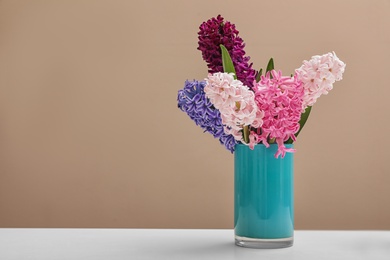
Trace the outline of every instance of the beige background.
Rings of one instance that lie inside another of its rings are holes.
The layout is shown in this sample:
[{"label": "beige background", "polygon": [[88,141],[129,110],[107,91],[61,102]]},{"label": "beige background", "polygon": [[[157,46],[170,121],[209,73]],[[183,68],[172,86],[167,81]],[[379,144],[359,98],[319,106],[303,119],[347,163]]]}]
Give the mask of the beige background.
[{"label": "beige background", "polygon": [[236,25],[256,68],[264,66],[271,56],[276,60],[276,67],[288,75],[305,59],[334,50],[347,65],[344,80],[336,84],[334,90],[315,105],[311,116],[296,145],[295,167],[296,229],[390,229],[390,204],[389,135],[390,5],[389,0],[331,1],[209,1],[203,0],[179,1],[35,1],[0,1],[0,227],[125,227],[164,228],[233,228],[233,156],[208,134],[204,134],[189,118],[176,107],[176,96],[185,79],[204,79],[207,69],[197,48],[197,31],[201,22],[220,13]]}]

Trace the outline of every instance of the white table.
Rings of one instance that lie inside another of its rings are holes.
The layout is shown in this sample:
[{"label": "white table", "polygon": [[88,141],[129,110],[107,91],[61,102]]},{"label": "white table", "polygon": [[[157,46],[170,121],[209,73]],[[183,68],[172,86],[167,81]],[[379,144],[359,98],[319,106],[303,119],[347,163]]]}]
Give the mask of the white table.
[{"label": "white table", "polygon": [[124,259],[128,260],[159,259],[179,260],[196,259],[224,260],[235,259],[270,259],[274,260],[283,259],[316,260],[345,259],[390,260],[390,231],[295,231],[294,247],[281,249],[253,249],[241,248],[234,245],[233,230],[185,230],[163,229],[0,229],[0,260],[22,260],[26,259],[53,260],[67,259],[98,260],[102,259],[109,260]]}]

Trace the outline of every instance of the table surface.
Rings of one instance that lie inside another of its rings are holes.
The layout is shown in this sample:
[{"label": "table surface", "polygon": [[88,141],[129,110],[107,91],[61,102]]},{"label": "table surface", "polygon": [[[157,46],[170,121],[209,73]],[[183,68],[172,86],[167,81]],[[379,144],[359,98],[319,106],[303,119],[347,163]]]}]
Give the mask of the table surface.
[{"label": "table surface", "polygon": [[28,259],[51,260],[70,259],[97,260],[104,259],[111,260],[124,259],[128,260],[159,259],[177,259],[181,260],[194,259],[210,259],[214,260],[225,259],[270,259],[274,260],[283,259],[315,260],[344,259],[364,259],[373,260],[390,259],[390,231],[295,231],[295,239],[293,247],[281,249],[251,249],[234,246],[234,230],[158,229],[6,229],[0,229],[0,260],[21,260]]}]

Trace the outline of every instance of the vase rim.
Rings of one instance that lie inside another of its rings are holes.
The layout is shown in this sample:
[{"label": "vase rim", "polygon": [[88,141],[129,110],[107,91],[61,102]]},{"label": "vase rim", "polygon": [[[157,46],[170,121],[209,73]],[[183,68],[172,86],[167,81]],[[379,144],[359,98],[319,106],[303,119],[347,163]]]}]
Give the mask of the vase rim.
[{"label": "vase rim", "polygon": [[[241,143],[237,143],[236,146],[248,146],[249,149],[249,146],[245,144]],[[292,147],[294,146],[293,142],[292,144],[283,144],[287,147]],[[255,147],[258,146],[260,146],[267,147],[263,144],[256,144]],[[269,146],[277,146],[277,143],[271,143],[273,144],[269,144]]]}]

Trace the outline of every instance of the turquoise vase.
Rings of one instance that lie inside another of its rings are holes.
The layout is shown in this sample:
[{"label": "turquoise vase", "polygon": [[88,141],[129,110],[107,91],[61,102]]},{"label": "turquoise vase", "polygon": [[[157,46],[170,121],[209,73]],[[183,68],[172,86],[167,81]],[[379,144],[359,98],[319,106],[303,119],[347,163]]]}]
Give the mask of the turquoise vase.
[{"label": "turquoise vase", "polygon": [[[235,174],[234,191],[235,195],[234,204],[235,213],[234,218],[235,237],[236,245],[245,247],[260,248],[278,248],[293,246],[294,218],[293,174],[293,153],[286,153],[285,158],[275,158],[274,156],[277,150],[277,145],[272,143],[268,149],[263,144],[255,145],[254,151],[244,144],[238,144],[235,148],[234,156]],[[286,144],[286,148],[292,148],[293,144]]]}]

